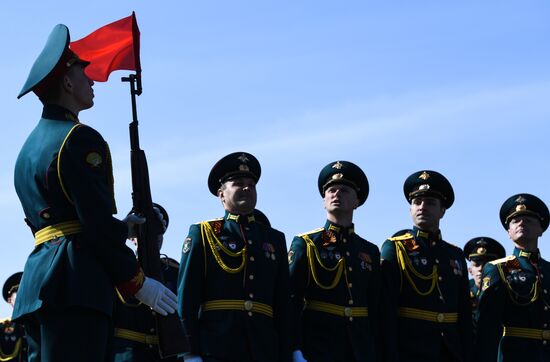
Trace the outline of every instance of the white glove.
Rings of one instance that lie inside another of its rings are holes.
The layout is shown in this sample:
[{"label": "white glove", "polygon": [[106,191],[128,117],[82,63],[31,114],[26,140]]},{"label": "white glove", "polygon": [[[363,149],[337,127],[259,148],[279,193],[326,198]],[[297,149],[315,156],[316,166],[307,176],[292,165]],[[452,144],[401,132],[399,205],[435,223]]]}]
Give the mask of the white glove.
[{"label": "white glove", "polygon": [[177,305],[177,296],[169,289],[159,282],[152,278],[146,277],[142,287],[135,295],[136,298],[153,309],[156,312],[164,316],[175,312]]},{"label": "white glove", "polygon": [[307,362],[307,361],[303,356],[301,350],[295,350],[292,355],[293,362]]},{"label": "white glove", "polygon": [[201,362],[203,361],[201,357],[196,355],[190,354],[185,354],[184,357],[184,361],[187,362]]},{"label": "white glove", "polygon": [[128,239],[134,238],[137,236],[136,233],[136,225],[142,224],[145,223],[146,219],[145,217],[141,217],[135,214],[131,213],[125,217],[122,221],[126,223],[128,228]]}]

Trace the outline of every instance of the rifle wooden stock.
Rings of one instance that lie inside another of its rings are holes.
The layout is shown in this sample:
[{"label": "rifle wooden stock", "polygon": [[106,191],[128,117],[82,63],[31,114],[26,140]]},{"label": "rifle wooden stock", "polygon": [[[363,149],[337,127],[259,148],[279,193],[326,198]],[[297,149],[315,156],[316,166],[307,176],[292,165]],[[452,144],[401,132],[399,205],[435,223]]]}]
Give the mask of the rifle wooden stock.
[{"label": "rifle wooden stock", "polygon": [[[139,146],[139,136],[135,96],[142,92],[135,89],[136,75],[121,79],[131,83],[133,121],[130,125],[132,188],[133,212],[146,218],[146,222],[138,227],[137,233],[138,253],[138,259],[145,275],[164,283],[160,259],[159,243],[158,236],[163,234],[164,228],[153,208],[146,156]],[[189,342],[185,333],[180,319],[177,313],[164,316],[155,313],[156,324],[159,341],[159,352],[162,359],[189,351]]]}]

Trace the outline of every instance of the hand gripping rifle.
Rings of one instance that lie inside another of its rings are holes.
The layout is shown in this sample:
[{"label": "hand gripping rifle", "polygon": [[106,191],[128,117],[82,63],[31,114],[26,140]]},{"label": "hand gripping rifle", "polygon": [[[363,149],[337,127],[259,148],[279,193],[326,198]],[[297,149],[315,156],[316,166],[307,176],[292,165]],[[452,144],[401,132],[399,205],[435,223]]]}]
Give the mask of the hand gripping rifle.
[{"label": "hand gripping rifle", "polygon": [[[129,125],[131,152],[132,190],[133,212],[146,218],[146,222],[138,227],[137,237],[138,243],[138,260],[146,276],[150,277],[164,283],[160,260],[158,236],[163,233],[164,227],[154,211],[150,187],[149,176],[145,152],[140,148],[139,140],[136,99],[142,92],[140,73],[121,78],[122,82],[130,82],[133,121]],[[185,333],[180,319],[177,313],[164,316],[154,313],[159,341],[159,352],[162,359],[189,351],[189,342]]]}]

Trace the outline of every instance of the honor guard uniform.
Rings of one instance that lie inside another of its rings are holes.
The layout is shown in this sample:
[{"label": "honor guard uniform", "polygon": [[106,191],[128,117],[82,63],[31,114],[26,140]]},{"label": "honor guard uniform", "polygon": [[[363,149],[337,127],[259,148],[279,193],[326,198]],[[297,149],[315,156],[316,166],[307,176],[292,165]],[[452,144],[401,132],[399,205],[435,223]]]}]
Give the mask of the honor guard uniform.
[{"label": "honor guard uniform", "polygon": [[[183,361],[183,358],[171,357],[161,359],[158,347],[158,337],[154,313],[151,308],[145,305],[133,297],[124,297],[118,292],[113,321],[114,319],[114,337],[112,350],[113,354],[113,362],[152,362],[163,361],[168,362]],[[164,284],[176,294],[177,288],[177,280],[179,265],[177,261],[162,254],[160,261]]]},{"label": "honor guard uniform", "polygon": [[380,274],[379,265],[380,255],[378,247],[356,234],[352,223],[353,211],[364,203],[369,193],[369,184],[366,176],[360,168],[351,162],[337,161],[329,164],[321,170],[318,180],[319,192],[323,198],[328,219],[323,227],[297,236],[293,239],[288,256],[291,284],[291,301],[293,313],[293,347],[295,361],[303,360],[302,357],[309,361],[378,361],[376,337],[378,330],[378,323],[380,296]]},{"label": "honor guard uniform", "polygon": [[[133,297],[125,297],[118,293],[113,317],[114,333],[112,352],[112,362],[154,362],[161,361],[170,362],[183,361],[183,358],[179,358],[175,356],[161,359],[158,346],[159,342],[154,311],[149,307]],[[173,259],[161,254],[160,262],[163,279],[163,283],[176,294],[177,288],[177,279],[179,267],[179,263]],[[169,216],[165,209],[161,206],[157,204],[153,204],[156,212],[160,215],[159,219],[162,221],[165,233],[169,223]],[[159,250],[162,248],[162,237],[159,243]]]},{"label": "honor guard uniform", "polygon": [[[23,325],[12,321],[10,317],[0,320],[0,361],[25,362],[28,360],[27,355],[27,346],[25,332]],[[2,291],[2,294],[5,301],[13,307],[15,300],[22,275],[22,272],[17,272],[9,277],[4,284]]]},{"label": "honor guard uniform", "polygon": [[[124,295],[138,295],[161,312],[168,313],[155,305],[158,296],[164,302],[166,289],[157,282],[145,277],[131,249],[125,245],[129,230],[136,218],[128,218],[123,222],[111,216],[117,211],[114,199],[111,160],[107,144],[97,131],[79,122],[78,113],[93,106],[93,82],[83,72],[89,63],[80,59],[69,47],[70,40],[68,28],[60,23],[52,31],[42,52],[35,62],[18,98],[32,91],[36,94],[44,105],[42,117],[24,144],[16,161],[14,184],[25,214],[25,220],[34,235],[35,247],[26,262],[13,314],[14,320],[24,322],[29,346],[29,358],[33,361],[98,361],[106,358],[112,311],[115,299],[114,286]],[[169,302],[175,306],[176,297],[172,294]]]},{"label": "honor guard uniform", "polygon": [[454,193],[451,185],[444,176],[434,171],[425,170],[414,173],[406,179],[404,186],[405,197],[411,205],[410,210],[414,225],[412,229],[405,233],[388,239],[384,242],[381,251],[381,266],[384,288],[388,292],[384,304],[385,309],[384,327],[386,360],[391,361],[431,362],[450,361],[467,361],[471,350],[472,334],[471,308],[468,296],[469,290],[465,258],[461,249],[443,240],[439,228],[439,223],[445,212],[454,203]]},{"label": "honor guard uniform", "polygon": [[470,280],[470,300],[472,307],[472,311],[473,331],[476,332],[477,320],[477,312],[479,301],[479,295],[481,291],[481,278],[484,265],[488,262],[505,257],[505,248],[497,241],[488,237],[476,237],[467,242],[463,249],[465,255],[471,264],[468,268],[469,274],[473,277]]},{"label": "honor guard uniform", "polygon": [[290,358],[288,325],[289,319],[289,286],[286,244],[284,234],[256,220],[254,209],[256,202],[256,185],[261,173],[260,164],[254,156],[245,152],[236,152],[226,156],[216,163],[210,172],[208,183],[210,192],[219,198],[225,210],[224,217],[191,225],[188,236],[184,239],[178,282],[178,309],[190,341],[191,351],[184,359],[196,361],[280,361]]},{"label": "honor guard uniform", "polygon": [[527,361],[531,362],[550,361],[550,278],[550,263],[542,258],[538,246],[538,239],[549,225],[549,209],[538,197],[528,194],[518,194],[507,199],[500,209],[500,219],[515,247],[513,255],[487,263],[483,270],[481,293],[479,305],[478,328],[476,343],[476,356],[479,361]]}]

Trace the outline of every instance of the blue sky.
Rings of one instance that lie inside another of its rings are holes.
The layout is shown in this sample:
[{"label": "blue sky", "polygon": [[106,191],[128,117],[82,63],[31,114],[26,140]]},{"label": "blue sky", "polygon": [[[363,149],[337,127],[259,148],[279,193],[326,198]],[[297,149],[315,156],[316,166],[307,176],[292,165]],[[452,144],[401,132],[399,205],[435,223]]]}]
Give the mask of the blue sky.
[{"label": "blue sky", "polygon": [[[19,100],[15,98],[54,24],[65,23],[75,41],[101,26],[127,16],[135,9],[140,28],[144,94],[138,98],[141,144],[148,156],[154,200],[165,206],[171,218],[163,252],[178,260],[182,243],[191,223],[223,215],[220,202],[207,191],[206,180],[211,166],[226,153],[243,150],[256,154],[262,165],[258,206],[290,240],[296,234],[321,226],[326,218],[316,184],[319,170],[330,161],[349,160],[363,168],[371,185],[370,197],[355,214],[356,232],[379,246],[388,235],[412,225],[401,186],[408,175],[420,169],[434,169],[446,175],[455,189],[456,201],[441,223],[443,238],[461,247],[472,237],[486,235],[501,241],[510,253],[512,246],[497,216],[502,202],[514,193],[533,192],[550,205],[548,147],[550,109],[549,34],[550,3],[543,1],[375,1],[279,1],[99,1],[79,3],[64,1],[6,2],[0,15],[4,54],[0,61],[3,85],[0,89],[3,123],[0,180],[0,212],[4,233],[0,246],[0,280],[21,269],[34,244],[13,188],[13,168],[20,146],[39,118],[42,106],[32,93]],[[116,196],[121,217],[131,207],[128,128],[131,116],[128,86],[119,80],[129,72],[114,72],[107,83],[95,83],[95,107],[80,114],[81,121],[99,130],[110,144],[114,159]],[[539,240],[543,255],[550,257],[545,235]],[[9,306],[1,304],[0,316],[9,315]]]}]

